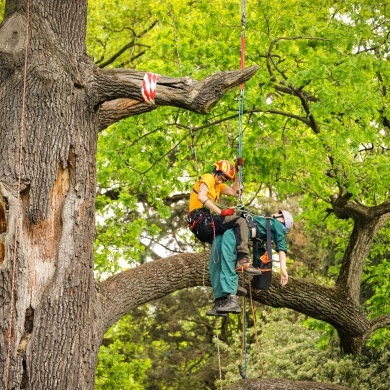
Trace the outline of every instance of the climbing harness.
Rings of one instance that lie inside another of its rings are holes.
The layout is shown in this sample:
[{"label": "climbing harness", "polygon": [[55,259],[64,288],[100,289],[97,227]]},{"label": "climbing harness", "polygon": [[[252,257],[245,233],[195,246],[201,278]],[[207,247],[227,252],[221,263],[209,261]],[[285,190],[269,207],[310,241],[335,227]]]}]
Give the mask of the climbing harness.
[{"label": "climbing harness", "polygon": [[214,223],[212,215],[209,209],[205,208],[196,209],[191,212],[187,213],[186,218],[189,229],[194,233],[195,237],[199,239],[202,242],[211,243],[215,235]]},{"label": "climbing harness", "polygon": [[19,209],[21,186],[21,173],[23,161],[23,146],[24,140],[25,118],[26,95],[27,77],[28,52],[29,42],[30,5],[30,0],[27,0],[26,9],[26,27],[25,32],[26,36],[24,65],[23,86],[22,104],[20,128],[19,143],[19,161],[18,174],[17,207],[15,228],[14,247],[12,266],[11,297],[10,305],[9,326],[7,332],[7,354],[5,366],[5,390],[9,390],[9,376],[11,357],[11,337],[12,339],[14,321],[13,316],[14,316],[13,309],[15,298],[16,265],[18,238],[18,230],[20,214],[20,207]]},{"label": "climbing harness", "polygon": [[142,87],[141,89],[142,95],[144,102],[150,105],[155,105],[155,101],[154,100],[156,91],[156,87],[158,79],[159,79],[160,75],[155,73],[147,72],[144,76],[142,83]]}]

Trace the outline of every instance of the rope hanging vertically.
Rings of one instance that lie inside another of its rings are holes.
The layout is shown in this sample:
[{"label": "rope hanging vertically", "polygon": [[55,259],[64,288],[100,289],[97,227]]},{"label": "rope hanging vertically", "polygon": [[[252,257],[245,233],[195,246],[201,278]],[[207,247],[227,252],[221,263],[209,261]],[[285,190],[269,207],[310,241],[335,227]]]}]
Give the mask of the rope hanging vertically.
[{"label": "rope hanging vertically", "polygon": [[20,214],[19,209],[21,186],[21,173],[23,162],[23,146],[24,140],[25,118],[26,93],[27,79],[27,72],[29,37],[30,7],[30,0],[27,0],[26,7],[26,26],[25,35],[26,33],[24,66],[23,85],[22,105],[21,114],[19,141],[19,156],[18,177],[17,200],[16,220],[14,238],[14,248],[12,266],[10,311],[9,316],[9,327],[7,333],[7,354],[5,366],[5,373],[4,377],[5,385],[5,390],[9,390],[9,376],[11,361],[11,342],[14,323],[13,319],[14,313],[13,308],[15,301],[16,267],[17,259],[18,231]]},{"label": "rope hanging vertically", "polygon": [[243,297],[242,313],[242,344],[241,357],[239,367],[238,365],[240,375],[243,379],[247,379],[246,373],[247,367],[247,354],[246,337],[247,329],[246,313],[245,309],[246,305],[246,297]]},{"label": "rope hanging vertically", "polygon": [[[247,358],[246,339],[246,312],[245,314],[246,298],[243,299],[242,318],[242,347],[241,362],[239,366],[239,372],[242,378],[246,379]],[[244,106],[245,99],[244,98],[244,82],[240,86],[240,94],[238,100],[238,157],[242,158],[243,141],[242,143],[243,135],[242,126],[243,122]],[[245,32],[246,24],[246,7],[245,0],[242,0],[241,5],[241,48],[240,69],[243,70],[245,66],[245,48],[246,30]],[[238,198],[238,203],[241,208],[243,205],[242,197],[244,188],[242,166],[239,166],[239,178],[240,190]]]},{"label": "rope hanging vertically", "polygon": [[[240,94],[238,100],[238,157],[241,158],[242,156],[243,143],[242,140],[243,136],[242,131],[243,116],[244,110],[244,82],[240,86]],[[241,19],[241,49],[240,70],[244,69],[245,65],[245,56],[246,22],[246,4],[245,0],[242,0],[241,6],[242,10]],[[240,165],[239,170],[239,176],[240,190],[238,198],[238,202],[239,206],[243,206],[242,196],[244,187],[243,182],[243,175],[242,168]]]}]

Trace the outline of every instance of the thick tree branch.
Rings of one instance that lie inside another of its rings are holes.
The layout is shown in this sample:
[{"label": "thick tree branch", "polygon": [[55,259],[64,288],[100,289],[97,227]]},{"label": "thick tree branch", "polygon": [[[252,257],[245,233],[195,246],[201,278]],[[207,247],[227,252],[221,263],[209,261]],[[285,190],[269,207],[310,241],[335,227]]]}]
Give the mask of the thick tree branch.
[{"label": "thick tree branch", "polygon": [[363,269],[372,246],[374,238],[380,228],[382,228],[390,218],[390,212],[388,212],[389,202],[387,201],[378,206],[368,207],[339,197],[332,200],[333,211],[340,218],[352,218],[354,221],[354,225],[342,262],[339,275],[336,283],[341,288],[349,295],[356,305],[358,305],[361,285],[361,280]]},{"label": "thick tree branch", "polygon": [[148,104],[135,100],[131,99],[120,98],[103,103],[99,108],[98,112],[99,124],[99,129],[100,131],[106,128],[110,125],[128,117],[137,115],[154,110],[158,106],[152,106]]},{"label": "thick tree branch", "polygon": [[390,218],[390,199],[389,199],[378,205],[369,207],[355,201],[350,201],[351,194],[347,194],[343,196],[332,196],[330,200],[335,214],[338,218],[342,219],[351,218],[355,220],[363,220],[368,223],[375,219],[381,219],[381,225],[387,222]]},{"label": "thick tree branch", "polygon": [[[228,90],[248,80],[255,74],[259,67],[257,65],[243,70],[220,72],[207,77],[201,81],[197,81],[187,77],[181,78],[173,78],[164,76],[160,76],[157,85],[155,99],[156,106],[170,106],[179,107],[199,113],[206,114]],[[100,106],[106,102],[122,98],[126,99],[130,99],[142,102],[141,86],[145,72],[133,70],[119,69],[96,69],[93,84],[93,94],[96,100],[95,106]]]},{"label": "thick tree branch", "polygon": [[255,290],[253,294],[253,299],[267,305],[274,307],[284,307],[292,309],[314,318],[327,322],[339,330],[354,337],[360,336],[366,332],[369,326],[368,320],[359,312],[359,307],[352,302],[347,294],[341,289],[327,287],[312,283],[302,279],[289,278],[289,283],[283,287],[279,284],[279,278],[274,276],[270,289],[266,291],[259,290]]},{"label": "thick tree branch", "polygon": [[186,253],[170,257],[149,262],[115,275],[107,279],[101,286],[101,292],[103,296],[103,312],[106,316],[104,322],[107,329],[124,315],[140,305],[159,298],[178,290],[191,287],[205,285],[210,286],[208,271],[204,274],[204,261],[208,262],[209,257],[209,253],[205,252],[201,253]]},{"label": "thick tree branch", "polygon": [[[106,330],[121,317],[139,305],[155,300],[180,289],[203,285],[210,286],[208,270],[204,271],[204,263],[209,261],[209,252],[201,253],[185,253],[147,263],[111,277],[101,284],[100,290],[102,297],[102,311],[106,317],[103,322]],[[360,313],[359,306],[355,304],[345,292],[343,288],[333,288],[322,286],[300,279],[291,278],[287,286],[281,287],[279,283],[279,277],[275,275],[270,289],[266,291],[252,290],[252,299],[273,307],[286,307],[331,324],[337,329],[338,333],[352,339],[361,338],[369,332],[370,324],[366,317]]]}]

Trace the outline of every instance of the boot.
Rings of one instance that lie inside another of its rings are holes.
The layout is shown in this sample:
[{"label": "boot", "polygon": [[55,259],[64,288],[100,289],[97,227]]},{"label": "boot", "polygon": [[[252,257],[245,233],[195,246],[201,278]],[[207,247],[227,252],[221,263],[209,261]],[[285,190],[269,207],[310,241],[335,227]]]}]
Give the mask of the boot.
[{"label": "boot", "polygon": [[250,275],[260,275],[262,274],[261,270],[258,269],[253,267],[248,258],[245,257],[237,261],[236,268],[236,272],[244,272]]},{"label": "boot", "polygon": [[236,295],[239,296],[247,296],[247,289],[241,286],[238,286],[237,289]]},{"label": "boot", "polygon": [[206,315],[211,316],[221,316],[226,317],[227,315],[228,314],[218,313],[217,310],[218,308],[226,304],[227,302],[227,297],[225,297],[223,298],[215,299],[213,308],[206,311]]},{"label": "boot", "polygon": [[225,304],[217,308],[216,311],[219,314],[232,313],[236,314],[240,314],[241,313],[241,309],[237,299],[237,295],[229,294],[228,296]]}]

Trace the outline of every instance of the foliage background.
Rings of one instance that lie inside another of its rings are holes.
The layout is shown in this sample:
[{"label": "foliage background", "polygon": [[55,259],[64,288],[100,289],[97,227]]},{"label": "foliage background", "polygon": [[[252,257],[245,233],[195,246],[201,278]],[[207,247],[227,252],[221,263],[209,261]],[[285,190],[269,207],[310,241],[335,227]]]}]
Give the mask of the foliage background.
[{"label": "foliage background", "polygon": [[[389,7],[386,2],[290,0],[278,2],[246,1],[246,66],[260,64],[260,71],[245,85],[244,152],[245,203],[262,213],[284,206],[296,215],[296,225],[289,239],[289,274],[330,285],[335,282],[352,224],[328,213],[329,197],[337,191],[350,191],[357,200],[369,205],[378,204],[389,197],[388,130],[385,119],[389,112],[387,94],[390,69],[388,61]],[[138,117],[129,118],[105,130],[100,136],[98,160],[98,219],[96,247],[96,274],[103,278],[125,267],[177,252],[203,249],[185,230],[186,199],[192,183],[200,172],[207,171],[215,160],[222,158],[234,159],[237,154],[237,102],[239,90],[230,93],[206,116],[165,107]],[[188,76],[199,80],[215,71],[238,69],[240,56],[241,1],[212,1],[114,1],[94,0],[89,2],[88,47],[97,64],[107,67],[126,67],[179,77]],[[226,325],[204,316],[205,308],[211,300],[210,291],[198,290],[182,291],[139,309],[119,322],[107,335],[100,354],[97,388],[136,388],[155,389],[216,388],[219,371],[213,334],[223,332],[221,345],[225,382],[239,379],[235,369],[239,348],[240,320],[231,317]],[[334,332],[330,326],[287,311],[262,308],[258,314],[261,327],[265,376],[339,383],[358,389],[382,389],[389,361],[389,330],[378,330],[369,341],[363,357],[340,356]],[[372,317],[389,313],[389,231],[387,226],[379,232],[365,269],[360,308]],[[309,112],[305,112],[300,101],[279,88],[291,86],[304,89],[312,98]],[[310,115],[314,115],[318,129],[308,125]],[[254,375],[255,356],[249,372]],[[273,63],[266,63],[272,50]],[[113,55],[126,48],[119,57]],[[273,331],[277,322],[278,334]]]}]

